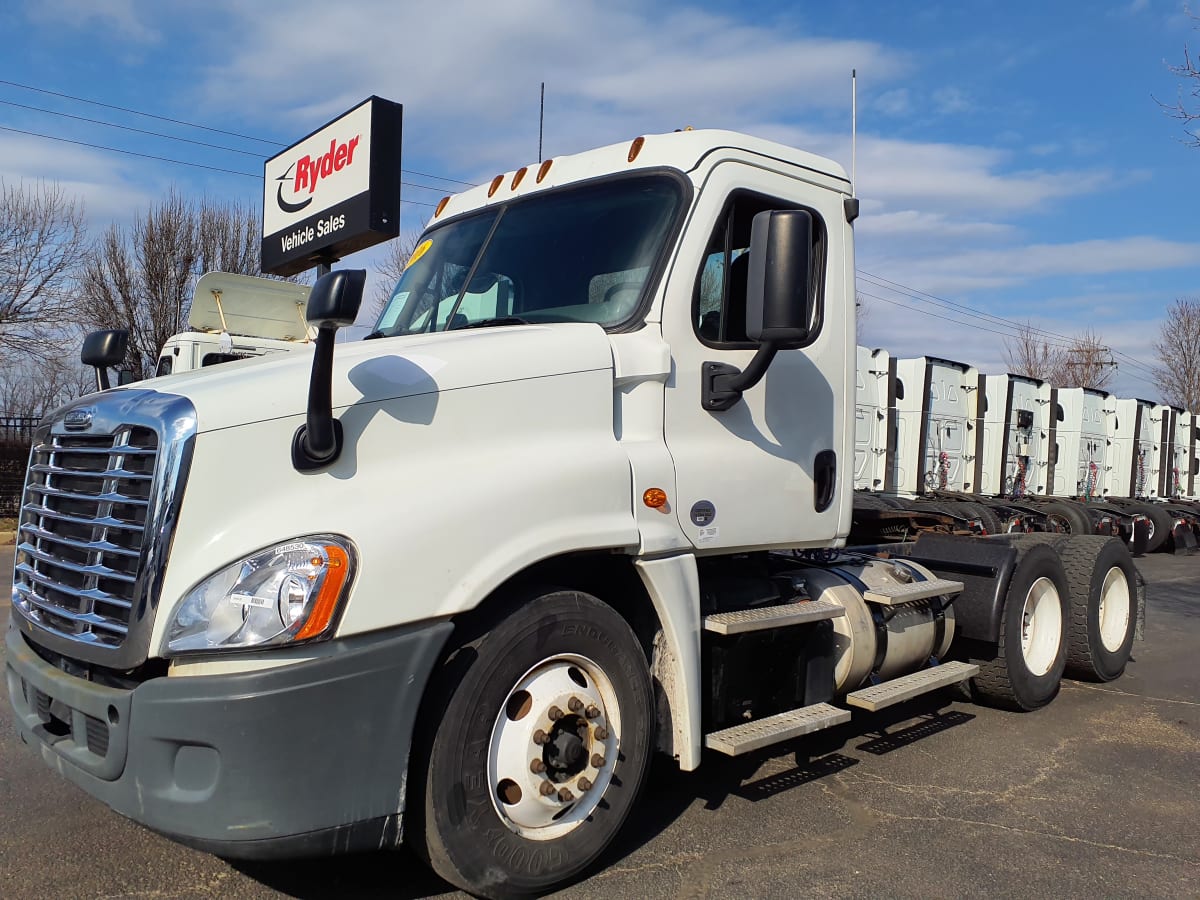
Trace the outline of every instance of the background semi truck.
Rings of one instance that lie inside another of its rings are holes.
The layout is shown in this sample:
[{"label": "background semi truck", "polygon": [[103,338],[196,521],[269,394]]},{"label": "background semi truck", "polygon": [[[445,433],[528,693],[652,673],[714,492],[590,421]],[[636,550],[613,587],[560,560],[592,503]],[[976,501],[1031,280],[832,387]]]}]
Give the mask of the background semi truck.
[{"label": "background semi truck", "polygon": [[855,504],[857,526],[850,539],[861,541],[907,538],[924,529],[945,530],[947,526],[990,533],[1021,531],[1118,534],[1139,550],[1194,551],[1200,531],[1200,511],[1184,477],[1189,468],[1198,468],[1190,415],[1138,399],[1123,400],[1093,389],[1060,389],[1039,380],[1011,374],[981,375],[971,365],[933,357],[891,359],[885,351],[857,348]]},{"label": "background semi truck", "polygon": [[1114,680],[1126,667],[1143,605],[1135,568],[1121,540],[1097,535],[922,536],[915,541],[851,548],[856,437],[853,222],[859,205],[837,164],[786,146],[730,132],[692,131],[646,137],[511,171],[442,203],[369,340],[333,346],[336,330],[356,317],[365,273],[337,269],[313,286],[306,319],[318,331],[313,354],[281,353],[247,366],[216,366],[90,395],[47,416],[33,446],[19,525],[6,677],[20,735],[54,769],[124,815],[183,842],[229,856],[270,857],[384,848],[404,840],[445,879],[478,895],[507,896],[547,891],[584,873],[628,819],[656,750],[691,771],[710,753],[743,755],[945,687],[964,684],[978,701],[1029,711],[1052,701],[1063,676]]},{"label": "background semi truck", "polygon": [[[188,311],[188,330],[168,337],[158,355],[154,375],[160,376],[189,371],[221,363],[299,349],[310,349],[315,333],[304,317],[310,286],[294,282],[222,272],[208,272],[198,279]],[[91,333],[86,340],[80,357],[84,364],[96,367],[98,379],[101,372],[126,362],[127,333],[117,329]],[[132,381],[127,372],[120,372],[117,380],[122,384]]]}]

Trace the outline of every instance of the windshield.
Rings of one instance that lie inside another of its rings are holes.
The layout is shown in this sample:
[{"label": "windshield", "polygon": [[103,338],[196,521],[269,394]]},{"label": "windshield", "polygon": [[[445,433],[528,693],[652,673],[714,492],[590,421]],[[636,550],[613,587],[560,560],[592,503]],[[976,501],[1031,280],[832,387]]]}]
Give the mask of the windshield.
[{"label": "windshield", "polygon": [[681,204],[682,188],[676,179],[662,174],[613,180],[527,197],[453,221],[426,234],[383,310],[376,331],[383,336],[446,330],[494,323],[587,321],[609,326],[626,321],[637,308]]}]

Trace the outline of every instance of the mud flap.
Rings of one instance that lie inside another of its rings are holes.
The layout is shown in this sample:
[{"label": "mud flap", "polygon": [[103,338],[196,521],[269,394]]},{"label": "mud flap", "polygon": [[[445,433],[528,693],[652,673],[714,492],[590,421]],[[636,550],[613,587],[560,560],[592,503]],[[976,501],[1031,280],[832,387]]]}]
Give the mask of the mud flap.
[{"label": "mud flap", "polygon": [[1190,555],[1196,553],[1198,546],[1195,534],[1190,526],[1185,521],[1177,521],[1173,529],[1171,537],[1174,555]]},{"label": "mud flap", "polygon": [[1130,541],[1130,550],[1132,555],[1136,557],[1145,555],[1149,539],[1150,520],[1143,516],[1133,516],[1133,532]]}]

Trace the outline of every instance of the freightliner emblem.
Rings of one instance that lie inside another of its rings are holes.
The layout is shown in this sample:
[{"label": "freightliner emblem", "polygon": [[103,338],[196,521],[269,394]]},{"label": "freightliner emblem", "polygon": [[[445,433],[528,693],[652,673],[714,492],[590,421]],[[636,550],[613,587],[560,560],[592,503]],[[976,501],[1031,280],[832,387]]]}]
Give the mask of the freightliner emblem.
[{"label": "freightliner emblem", "polygon": [[72,430],[83,430],[89,428],[92,424],[94,417],[94,409],[89,407],[70,410],[64,417],[63,423],[66,428]]}]

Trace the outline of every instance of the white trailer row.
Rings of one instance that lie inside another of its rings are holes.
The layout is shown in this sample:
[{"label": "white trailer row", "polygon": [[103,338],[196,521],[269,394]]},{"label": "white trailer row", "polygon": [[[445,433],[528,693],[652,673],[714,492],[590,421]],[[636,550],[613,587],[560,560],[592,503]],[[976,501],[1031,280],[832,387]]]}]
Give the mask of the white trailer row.
[{"label": "white trailer row", "polygon": [[1010,529],[1119,532],[1135,540],[1139,522],[1145,521],[1147,550],[1172,541],[1177,549],[1194,547],[1200,528],[1200,423],[1194,413],[1145,400],[1118,398],[1102,390],[1056,387],[1039,380],[1012,374],[985,375],[969,364],[929,356],[905,359],[860,346],[857,350],[857,377],[854,482],[861,506],[878,510],[881,504],[910,511],[958,514],[965,510],[954,503],[986,504],[996,515],[984,515],[984,530]]}]

